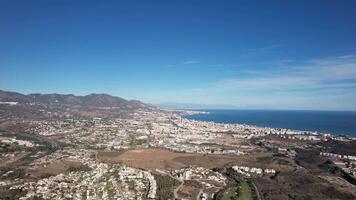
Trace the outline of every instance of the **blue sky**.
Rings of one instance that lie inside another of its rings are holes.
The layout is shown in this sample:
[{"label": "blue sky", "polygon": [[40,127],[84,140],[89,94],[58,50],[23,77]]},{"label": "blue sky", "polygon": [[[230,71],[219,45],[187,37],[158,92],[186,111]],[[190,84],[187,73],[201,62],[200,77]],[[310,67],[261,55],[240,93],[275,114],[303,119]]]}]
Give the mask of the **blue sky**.
[{"label": "blue sky", "polygon": [[272,109],[352,110],[356,110],[356,2],[351,0],[275,1],[118,1],[54,1],[25,1],[0,0],[0,89],[29,93],[37,92],[48,93],[71,93],[81,95],[92,93],[107,93],[130,99],[136,99],[151,103],[181,103],[230,106],[235,108]]}]

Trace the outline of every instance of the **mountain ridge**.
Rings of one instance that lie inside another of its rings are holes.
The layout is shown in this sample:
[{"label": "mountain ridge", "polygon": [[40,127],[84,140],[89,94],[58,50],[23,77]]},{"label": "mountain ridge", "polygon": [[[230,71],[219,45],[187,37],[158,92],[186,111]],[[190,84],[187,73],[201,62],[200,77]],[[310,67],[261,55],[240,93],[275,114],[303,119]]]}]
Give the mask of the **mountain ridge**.
[{"label": "mountain ridge", "polygon": [[82,96],[71,94],[47,93],[49,94],[36,93],[24,94],[16,92],[10,91],[0,90],[0,102],[16,102],[20,104],[38,104],[53,105],[58,104],[74,106],[91,107],[127,107],[125,106],[143,107],[150,106],[138,100],[127,100],[123,98],[115,96],[110,95],[105,93],[93,93],[86,95]]}]

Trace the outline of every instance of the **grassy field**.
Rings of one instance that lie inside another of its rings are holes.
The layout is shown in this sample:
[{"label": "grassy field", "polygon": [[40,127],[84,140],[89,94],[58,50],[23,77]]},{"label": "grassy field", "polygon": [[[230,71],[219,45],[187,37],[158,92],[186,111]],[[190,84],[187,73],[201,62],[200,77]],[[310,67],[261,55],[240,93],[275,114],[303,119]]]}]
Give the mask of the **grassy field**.
[{"label": "grassy field", "polygon": [[238,198],[237,194],[238,196],[238,191],[239,191],[238,187],[231,187],[227,189],[224,194],[222,198],[220,199],[223,200],[229,200],[236,199]]},{"label": "grassy field", "polygon": [[222,196],[221,200],[253,200],[253,199],[252,191],[249,185],[246,181],[241,181],[239,186],[235,187],[231,187],[227,189],[224,193],[223,198]]},{"label": "grassy field", "polygon": [[239,189],[239,198],[237,199],[242,200],[251,200],[253,199],[252,195],[252,191],[250,187],[246,181],[242,181]]},{"label": "grassy field", "polygon": [[253,183],[248,179],[246,179],[239,175],[233,170],[230,168],[226,170],[226,175],[236,183],[234,184],[225,190],[222,195],[218,195],[216,199],[223,200],[255,200],[257,199],[256,192],[254,189]]}]

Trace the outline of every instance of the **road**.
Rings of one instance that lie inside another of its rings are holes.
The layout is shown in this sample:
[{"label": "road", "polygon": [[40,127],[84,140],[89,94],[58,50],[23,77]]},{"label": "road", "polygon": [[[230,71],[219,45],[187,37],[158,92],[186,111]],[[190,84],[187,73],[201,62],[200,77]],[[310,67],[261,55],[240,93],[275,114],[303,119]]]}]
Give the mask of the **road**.
[{"label": "road", "polygon": [[258,200],[263,200],[260,195],[259,191],[256,185],[254,183],[252,184],[255,190],[257,197]]},{"label": "road", "polygon": [[184,181],[179,180],[179,179],[174,177],[169,173],[168,172],[168,176],[171,177],[171,178],[176,180],[180,182],[180,185],[176,188],[175,188],[173,192],[174,196],[174,198],[175,200],[179,200],[178,192],[183,185],[184,183]]},{"label": "road", "polygon": [[175,200],[179,200],[178,193],[179,189],[183,186],[184,182],[183,180],[180,185],[176,188],[174,190],[174,198]]}]

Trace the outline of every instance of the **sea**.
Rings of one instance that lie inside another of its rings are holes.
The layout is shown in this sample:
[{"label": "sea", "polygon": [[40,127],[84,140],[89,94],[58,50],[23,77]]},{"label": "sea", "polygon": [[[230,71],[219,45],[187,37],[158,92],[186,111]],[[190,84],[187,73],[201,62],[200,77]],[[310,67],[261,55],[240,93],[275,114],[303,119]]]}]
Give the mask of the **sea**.
[{"label": "sea", "polygon": [[273,110],[198,110],[201,111],[209,112],[209,114],[198,114],[185,116],[185,118],[201,121],[208,121],[220,123],[235,123],[253,125],[261,127],[281,128],[294,130],[307,131],[315,131],[321,133],[329,133],[335,135],[348,135],[356,138],[356,111],[307,111]]}]

